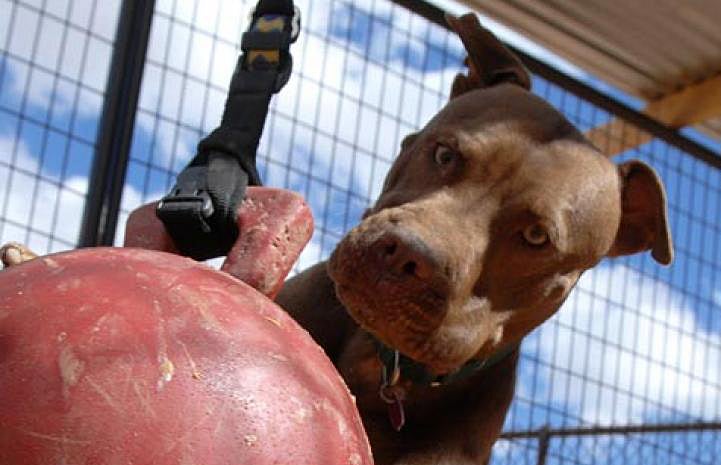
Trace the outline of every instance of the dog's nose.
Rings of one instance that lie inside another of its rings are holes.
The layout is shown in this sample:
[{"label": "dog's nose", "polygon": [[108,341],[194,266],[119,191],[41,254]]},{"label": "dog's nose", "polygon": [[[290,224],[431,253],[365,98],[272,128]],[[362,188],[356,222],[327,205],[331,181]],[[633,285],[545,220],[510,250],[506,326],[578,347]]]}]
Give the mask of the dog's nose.
[{"label": "dog's nose", "polygon": [[412,233],[396,231],[383,234],[373,245],[377,257],[380,263],[387,271],[400,278],[406,278],[414,276],[422,280],[427,280],[433,277],[438,267],[439,261],[436,255],[426,243]]}]

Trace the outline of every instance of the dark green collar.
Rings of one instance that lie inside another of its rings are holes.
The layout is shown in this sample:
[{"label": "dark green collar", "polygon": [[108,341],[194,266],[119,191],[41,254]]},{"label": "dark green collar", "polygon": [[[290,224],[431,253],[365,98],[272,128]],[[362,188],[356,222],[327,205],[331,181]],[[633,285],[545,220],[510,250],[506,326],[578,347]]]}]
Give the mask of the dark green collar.
[{"label": "dark green collar", "polygon": [[442,375],[435,375],[424,365],[391,348],[374,338],[379,358],[383,365],[382,384],[389,385],[394,385],[400,376],[418,385],[436,386],[445,385],[465,379],[482,370],[490,368],[506,358],[510,354],[518,348],[520,344],[512,344],[500,350],[487,359],[481,360],[472,359],[455,371]]}]

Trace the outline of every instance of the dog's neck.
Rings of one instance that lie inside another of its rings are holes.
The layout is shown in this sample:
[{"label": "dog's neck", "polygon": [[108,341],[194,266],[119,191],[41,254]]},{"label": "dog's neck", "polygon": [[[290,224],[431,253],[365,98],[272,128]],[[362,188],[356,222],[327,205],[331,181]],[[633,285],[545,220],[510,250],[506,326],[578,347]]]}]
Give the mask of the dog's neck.
[{"label": "dog's neck", "polygon": [[435,374],[425,365],[416,361],[395,349],[387,346],[377,338],[373,338],[379,358],[383,366],[381,376],[383,382],[397,381],[401,377],[417,385],[436,387],[449,384],[463,380],[493,366],[501,361],[518,348],[519,344],[511,344],[497,351],[486,359],[471,359],[457,369],[445,374]]},{"label": "dog's neck", "polygon": [[380,398],[387,404],[390,423],[396,431],[400,431],[405,422],[405,414],[403,402],[405,395],[405,390],[402,386],[401,379],[416,386],[425,387],[438,387],[467,379],[496,365],[518,349],[519,344],[511,344],[498,351],[486,359],[471,359],[457,369],[445,374],[439,375],[434,373],[426,366],[401,353],[396,349],[389,347],[379,340],[369,335],[374,342],[381,366],[381,373],[379,391]]}]

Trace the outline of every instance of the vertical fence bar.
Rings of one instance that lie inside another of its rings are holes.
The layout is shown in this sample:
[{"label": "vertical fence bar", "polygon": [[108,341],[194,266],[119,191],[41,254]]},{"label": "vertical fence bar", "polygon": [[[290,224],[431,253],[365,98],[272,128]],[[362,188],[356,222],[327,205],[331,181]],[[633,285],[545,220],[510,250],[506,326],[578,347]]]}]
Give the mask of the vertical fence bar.
[{"label": "vertical fence bar", "polygon": [[551,437],[550,432],[548,428],[544,428],[539,431],[538,438],[539,445],[538,448],[537,465],[545,465],[547,457],[548,449]]},{"label": "vertical fence bar", "polygon": [[155,0],[124,0],[121,8],[99,130],[98,142],[96,147],[78,244],[82,247],[113,244],[135,120],[137,106],[154,8]]}]

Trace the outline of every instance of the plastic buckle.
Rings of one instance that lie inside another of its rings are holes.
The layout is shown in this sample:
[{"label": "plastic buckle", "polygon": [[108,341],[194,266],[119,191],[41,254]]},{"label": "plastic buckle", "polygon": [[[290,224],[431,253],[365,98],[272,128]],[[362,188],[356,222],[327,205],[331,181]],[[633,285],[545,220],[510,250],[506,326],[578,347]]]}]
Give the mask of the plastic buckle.
[{"label": "plastic buckle", "polygon": [[197,191],[191,194],[184,193],[179,189],[175,189],[173,193],[166,196],[161,199],[156,208],[157,214],[162,218],[178,217],[182,215],[187,219],[200,219],[200,229],[206,232],[210,232],[211,228],[209,224],[205,221],[213,215],[214,209],[211,197],[206,191]]}]

